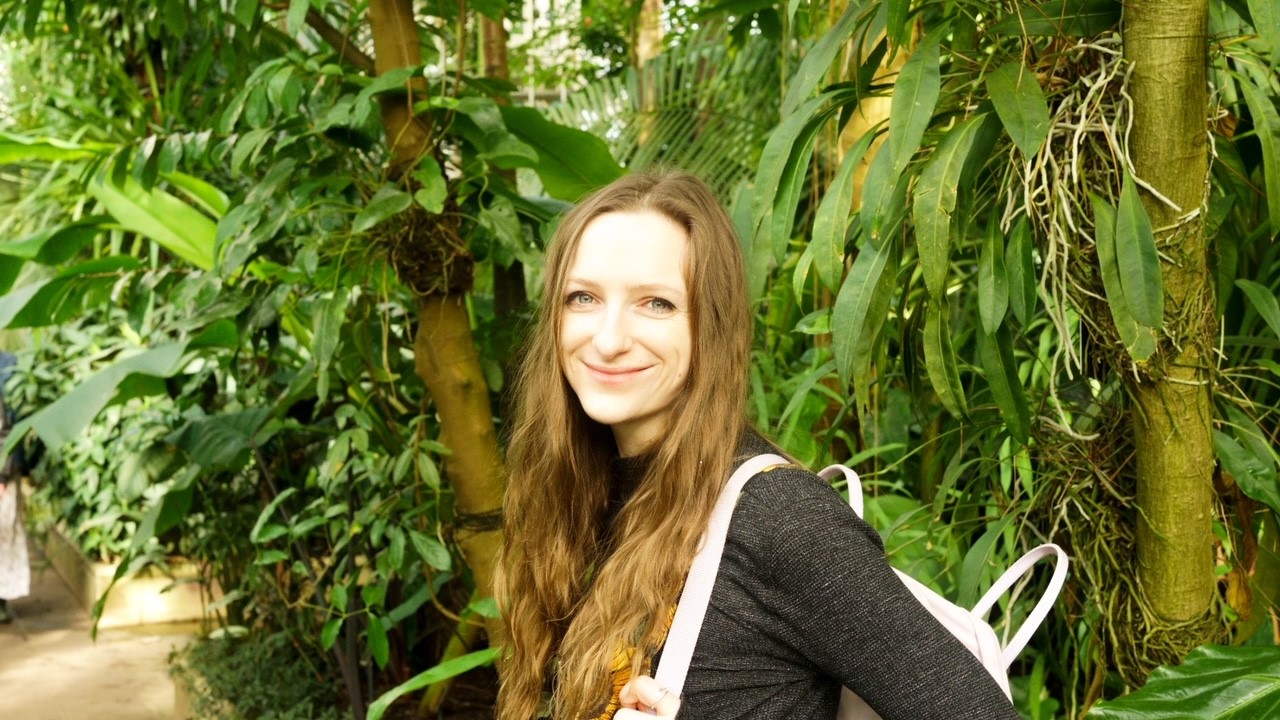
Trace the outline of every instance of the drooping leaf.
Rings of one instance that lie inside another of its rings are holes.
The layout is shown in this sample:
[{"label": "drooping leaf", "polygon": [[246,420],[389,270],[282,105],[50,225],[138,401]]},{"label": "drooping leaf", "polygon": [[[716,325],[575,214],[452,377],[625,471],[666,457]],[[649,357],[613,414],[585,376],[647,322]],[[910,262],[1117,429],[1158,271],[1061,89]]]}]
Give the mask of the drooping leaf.
[{"label": "drooping leaf", "polygon": [[[856,405],[860,412],[865,412],[870,406],[873,359],[877,350],[882,329],[889,319],[889,309],[897,288],[897,280],[902,248],[896,243],[887,243],[876,252],[886,251],[890,253],[885,268],[874,285],[862,330],[855,334],[848,364],[855,395]],[[871,246],[868,242],[864,250],[870,250]]]},{"label": "drooping leaf", "polygon": [[383,618],[370,612],[366,627],[366,636],[371,656],[380,668],[385,668],[389,658],[389,642]]},{"label": "drooping leaf", "polygon": [[870,243],[878,247],[885,244],[885,240],[896,232],[906,214],[906,196],[910,178],[907,173],[895,174],[892,165],[892,156],[886,145],[881,145],[870,164],[863,185],[860,215],[863,234]]},{"label": "drooping leaf", "polygon": [[1009,514],[996,521],[987,524],[987,528],[966,553],[961,565],[957,593],[957,603],[965,607],[972,607],[978,601],[978,591],[984,574],[990,566],[990,558],[996,541],[1004,534],[1005,530],[1016,516]]},{"label": "drooping leaf", "polygon": [[1229,646],[1205,645],[1191,651],[1180,665],[1171,667],[1163,666],[1153,671],[1142,688],[1124,696],[1094,705],[1085,716],[1088,720],[1248,720],[1280,717],[1280,646]]},{"label": "drooping leaf", "polygon": [[173,343],[159,346],[125,358],[101,370],[52,403],[16,424],[5,443],[3,451],[6,456],[25,435],[27,430],[33,430],[49,447],[57,448],[79,436],[93,419],[111,399],[122,382],[135,373],[165,378],[176,374],[185,366],[184,357],[187,343]]},{"label": "drooping leaf", "polygon": [[1005,265],[1005,249],[998,221],[993,220],[984,236],[979,258],[978,289],[979,314],[983,330],[988,334],[994,334],[996,330],[1003,322],[1009,306],[1009,283]]},{"label": "drooping leaf", "polygon": [[167,437],[168,442],[186,452],[196,464],[210,470],[237,470],[245,465],[255,444],[254,438],[268,418],[270,408],[256,407],[244,411],[225,413],[190,420]]},{"label": "drooping leaf", "polygon": [[1159,329],[1163,323],[1164,298],[1162,274],[1151,221],[1140,199],[1136,182],[1126,174],[1117,210],[1114,239],[1116,264],[1125,301],[1135,320],[1148,327]]},{"label": "drooping leaf", "polygon": [[1238,279],[1235,283],[1243,292],[1274,334],[1280,339],[1280,304],[1275,293],[1259,283],[1245,279]]},{"label": "drooping leaf", "polygon": [[332,297],[322,303],[314,320],[311,348],[317,367],[317,396],[322,400],[327,397],[327,391],[329,384],[329,371],[333,356],[339,344],[342,324],[350,295],[343,289],[334,291]]},{"label": "drooping leaf", "polygon": [[411,542],[420,557],[428,566],[440,571],[448,571],[452,565],[452,558],[447,548],[442,542],[435,538],[417,531],[411,530],[409,534]]},{"label": "drooping leaf", "polygon": [[127,175],[121,184],[104,172],[89,183],[88,190],[124,229],[137,233],[159,244],[170,252],[201,269],[208,270],[212,268],[217,224],[206,215],[159,188],[144,190],[140,183]]},{"label": "drooping leaf", "polygon": [[812,93],[825,78],[837,53],[844,49],[851,33],[866,3],[862,0],[855,0],[848,3],[843,13],[833,26],[810,48],[800,66],[788,83],[787,93],[782,103],[781,116],[785,118],[791,115]]},{"label": "drooping leaf", "polygon": [[[1263,167],[1268,213],[1270,220],[1272,237],[1280,235],[1280,113],[1273,102],[1271,94],[1253,84],[1249,78],[1241,76],[1240,85],[1253,118],[1257,137],[1261,146],[1263,158]],[[1272,42],[1280,46],[1280,38],[1273,38]],[[1280,10],[1272,9],[1273,14],[1280,15]]]},{"label": "drooping leaf", "polygon": [[930,300],[926,314],[924,333],[924,349],[926,373],[942,405],[956,418],[967,419],[968,413],[963,388],[960,382],[957,360],[952,346],[948,306],[945,296],[936,296]]},{"label": "drooping leaf", "polygon": [[105,216],[94,216],[66,224],[46,229],[18,239],[0,242],[0,255],[7,255],[27,259],[33,259],[43,264],[56,265],[66,262],[87,245],[101,232]]},{"label": "drooping leaf", "polygon": [[198,203],[203,210],[215,219],[220,219],[230,210],[230,201],[227,195],[215,186],[199,178],[177,171],[164,172],[162,177],[172,185]]},{"label": "drooping leaf", "polygon": [[356,233],[364,232],[374,227],[385,220],[409,208],[413,201],[412,197],[408,193],[393,186],[384,186],[371,198],[367,204],[356,216],[352,224],[352,231]]},{"label": "drooping leaf", "polygon": [[75,143],[49,137],[33,137],[0,132],[0,165],[32,161],[70,161],[90,158],[111,151],[114,146],[93,142]]},{"label": "drooping leaf", "polygon": [[853,198],[853,183],[854,171],[861,163],[875,135],[874,130],[868,130],[847,152],[835,177],[823,197],[815,216],[811,244],[814,248],[814,266],[819,278],[831,290],[838,289],[844,268],[845,244]]},{"label": "drooping leaf", "polygon": [[1274,466],[1269,462],[1259,458],[1230,435],[1218,430],[1213,430],[1213,441],[1215,452],[1225,470],[1235,481],[1246,495],[1269,506],[1276,512],[1280,512],[1280,487],[1277,486]]},{"label": "drooping leaf", "polygon": [[1095,220],[1097,256],[1107,302],[1119,336],[1130,356],[1137,362],[1145,362],[1156,350],[1156,339],[1153,329],[1138,322],[1131,313],[1120,279],[1120,271],[1116,257],[1115,225],[1117,221],[1115,209],[1103,199],[1091,194]]},{"label": "drooping leaf", "polygon": [[1037,293],[1037,282],[1033,261],[1031,229],[1027,219],[1024,215],[1015,223],[1009,236],[1006,249],[1005,266],[1008,277],[1009,293],[1009,305],[1020,324],[1026,327],[1035,310]]},{"label": "drooping leaf", "polygon": [[1014,4],[1014,12],[997,21],[990,29],[996,34],[1059,37],[1094,37],[1117,27],[1121,16],[1121,0],[1049,0],[1036,5]]},{"label": "drooping leaf", "polygon": [[392,703],[405,694],[417,691],[450,678],[455,677],[476,668],[492,664],[500,655],[502,647],[493,647],[472,652],[441,663],[415,676],[409,680],[379,696],[368,708],[367,720],[381,720]]},{"label": "drooping leaf", "polygon": [[538,162],[533,166],[547,193],[553,197],[575,203],[586,194],[622,176],[625,171],[612,157],[606,144],[599,138],[579,130],[550,122],[536,109],[524,107],[501,107],[500,111],[506,126],[510,132],[538,153]]},{"label": "drooping leaf", "polygon": [[881,249],[867,242],[857,256],[837,296],[832,312],[832,342],[838,371],[844,382],[848,382],[855,376],[854,349],[856,342],[869,331],[871,326],[879,327],[872,315],[875,290],[893,257],[893,249],[887,244]]},{"label": "drooping leaf", "polygon": [[913,201],[913,213],[921,265],[926,287],[933,298],[942,298],[949,268],[952,226],[951,222],[956,206],[964,166],[973,144],[975,131],[983,117],[979,116],[966,121],[946,135],[921,173],[916,185]]},{"label": "drooping leaf", "polygon": [[1029,442],[1031,416],[1027,400],[1018,376],[1012,345],[1012,340],[1007,324],[1001,323],[995,333],[979,332],[977,342],[980,357],[995,403],[1006,426],[1013,437],[1025,445]]},{"label": "drooping leaf", "polygon": [[889,134],[887,144],[892,157],[893,176],[901,175],[919,146],[931,119],[941,91],[940,54],[940,44],[942,33],[948,29],[945,24],[930,32],[920,43],[905,62],[895,82],[891,102]]},{"label": "drooping leaf", "polygon": [[1047,103],[1035,73],[1019,62],[1004,65],[986,77],[987,89],[997,114],[1010,136],[1026,158],[1031,158],[1038,154],[1048,136],[1050,117]]}]

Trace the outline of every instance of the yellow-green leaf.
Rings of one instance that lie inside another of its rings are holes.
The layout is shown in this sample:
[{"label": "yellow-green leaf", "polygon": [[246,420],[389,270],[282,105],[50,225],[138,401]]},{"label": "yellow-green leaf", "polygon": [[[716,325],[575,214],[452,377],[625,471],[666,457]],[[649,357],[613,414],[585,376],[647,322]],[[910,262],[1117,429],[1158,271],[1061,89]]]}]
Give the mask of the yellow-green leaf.
[{"label": "yellow-green leaf", "polygon": [[960,382],[957,361],[952,347],[948,305],[945,297],[935,297],[930,300],[926,315],[924,333],[924,349],[926,373],[941,403],[952,415],[962,419],[967,418],[967,408],[963,388]]},{"label": "yellow-green leaf", "polygon": [[1151,221],[1140,199],[1137,183],[1126,173],[1121,193],[1115,225],[1115,256],[1121,288],[1127,305],[1134,319],[1151,328],[1161,328],[1163,319],[1164,298],[1161,269]]},{"label": "yellow-green leaf", "polygon": [[1130,312],[1121,284],[1116,257],[1115,236],[1116,212],[1108,202],[1095,195],[1091,195],[1094,212],[1096,234],[1095,241],[1099,266],[1108,305],[1119,336],[1130,356],[1137,362],[1144,362],[1156,351],[1156,339],[1152,329],[1137,322]]},{"label": "yellow-green leaf", "polygon": [[913,215],[921,265],[926,287],[933,298],[942,297],[949,268],[952,216],[955,211],[962,171],[973,144],[974,134],[982,115],[967,121],[946,135],[920,175],[914,192]]}]

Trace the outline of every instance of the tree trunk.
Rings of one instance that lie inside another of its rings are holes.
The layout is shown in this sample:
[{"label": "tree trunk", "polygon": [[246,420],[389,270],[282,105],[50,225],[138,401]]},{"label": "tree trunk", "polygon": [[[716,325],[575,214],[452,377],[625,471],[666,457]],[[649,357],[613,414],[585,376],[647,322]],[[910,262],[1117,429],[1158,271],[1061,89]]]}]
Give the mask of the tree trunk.
[{"label": "tree trunk", "polygon": [[1142,200],[1152,220],[1163,261],[1165,339],[1148,372],[1130,383],[1138,481],[1138,576],[1151,611],[1170,623],[1188,623],[1208,615],[1215,593],[1212,527],[1214,454],[1211,437],[1212,352],[1216,325],[1206,239],[1200,214],[1193,214],[1204,204],[1208,169],[1207,138],[1207,0],[1131,0],[1125,3],[1123,38],[1125,55],[1134,66],[1130,90],[1135,108],[1130,150],[1137,174],[1180,208],[1175,210],[1144,191]]},{"label": "tree trunk", "polygon": [[[500,535],[497,524],[503,494],[502,469],[488,392],[465,305],[465,292],[446,289],[426,295],[419,304],[419,327],[415,342],[415,366],[432,398],[440,419],[442,442],[452,450],[445,467],[454,491],[458,526],[457,541],[472,572],[479,597],[491,597],[493,572]],[[421,64],[418,30],[414,21],[412,0],[372,0],[368,9],[374,41],[376,67],[379,74],[397,68]],[[421,156],[433,151],[430,128],[413,118],[411,97],[388,94],[382,104],[382,117],[391,155],[392,178],[413,167]],[[437,238],[421,238],[424,243],[438,242]]]}]

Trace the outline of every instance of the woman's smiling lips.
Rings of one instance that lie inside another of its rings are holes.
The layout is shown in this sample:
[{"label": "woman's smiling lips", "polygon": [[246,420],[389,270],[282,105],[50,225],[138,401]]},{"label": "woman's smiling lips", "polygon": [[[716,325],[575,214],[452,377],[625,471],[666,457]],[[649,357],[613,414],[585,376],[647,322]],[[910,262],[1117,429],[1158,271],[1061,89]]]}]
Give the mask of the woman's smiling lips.
[{"label": "woman's smiling lips", "polygon": [[635,368],[598,366],[586,362],[582,362],[593,378],[598,382],[605,384],[622,384],[634,378],[648,368],[648,366]]}]

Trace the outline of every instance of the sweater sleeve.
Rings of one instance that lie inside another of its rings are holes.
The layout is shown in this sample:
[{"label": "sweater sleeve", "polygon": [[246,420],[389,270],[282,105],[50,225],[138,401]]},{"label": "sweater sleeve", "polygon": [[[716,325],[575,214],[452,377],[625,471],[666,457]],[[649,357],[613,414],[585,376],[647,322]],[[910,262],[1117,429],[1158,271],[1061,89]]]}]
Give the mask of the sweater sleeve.
[{"label": "sweater sleeve", "polygon": [[822,674],[834,678],[858,694],[885,720],[976,719],[1019,718],[1008,699],[971,653],[930,615],[893,572],[886,559],[879,534],[857,516],[825,481],[799,468],[782,468],[756,476],[748,485],[732,520],[738,531],[737,545],[760,573],[762,598],[779,625],[778,640],[790,644]]}]

